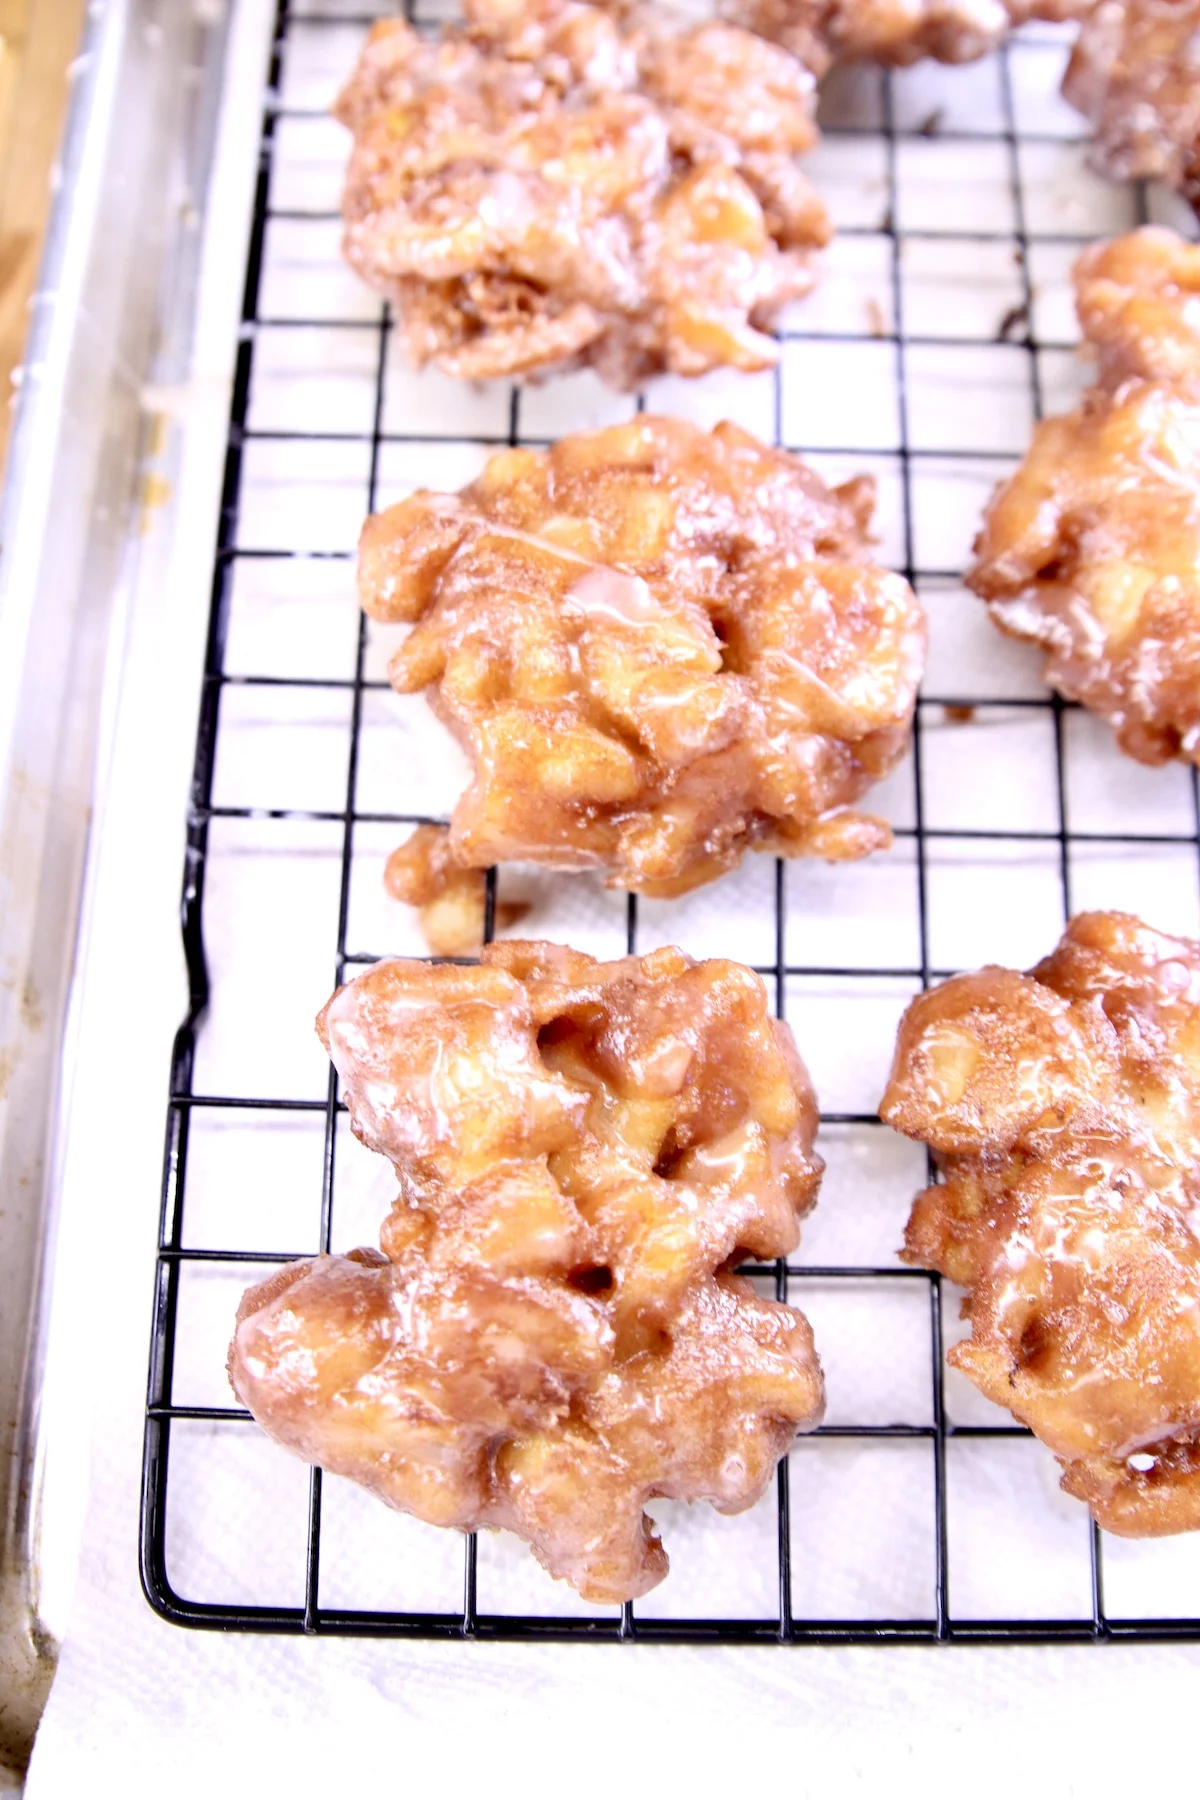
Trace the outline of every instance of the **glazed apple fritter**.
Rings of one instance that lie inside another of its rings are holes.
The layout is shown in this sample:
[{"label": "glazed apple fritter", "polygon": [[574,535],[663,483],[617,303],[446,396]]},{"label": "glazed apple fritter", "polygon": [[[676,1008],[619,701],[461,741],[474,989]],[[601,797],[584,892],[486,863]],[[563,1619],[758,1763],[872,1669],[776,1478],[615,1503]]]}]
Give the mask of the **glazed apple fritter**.
[{"label": "glazed apple fritter", "polygon": [[344,195],[345,255],[364,280],[392,300],[410,359],[471,379],[589,366],[617,388],[628,388],[661,370],[692,376],[721,365],[752,370],[772,365],[778,349],[766,330],[782,306],[808,292],[816,279],[815,250],[832,235],[827,213],[794,159],[815,142],[812,75],[788,53],[732,26],[710,22],[671,36],[651,12],[630,21],[573,0],[470,0],[467,27],[448,27],[430,43],[399,18],[377,23],[335,111],[355,135]]},{"label": "glazed apple fritter", "polygon": [[1064,1467],[1064,1489],[1087,1502],[1099,1524],[1122,1536],[1155,1536],[1200,1527],[1200,945],[1158,934],[1128,914],[1098,913],[1076,916],[1055,952],[1027,975],[995,967],[953,979],[919,997],[905,1014],[881,1114],[892,1126],[931,1145],[944,1179],[918,1196],[906,1232],[905,1261],[936,1269],[966,1289],[971,1338],[950,1351],[949,1361],[1044,1440]]},{"label": "glazed apple fritter", "polygon": [[651,1496],[707,1500],[730,1514],[754,1504],[797,1431],[817,1424],[823,1409],[822,1377],[806,1319],[727,1271],[742,1258],[787,1255],[819,1187],[815,1098],[787,1027],[771,1018],[762,981],[734,962],[695,963],[674,948],[606,964],[556,945],[514,941],[486,948],[480,967],[385,961],[335,993],[317,1024],[339,1074],[356,1136],[394,1163],[400,1190],[381,1233],[382,1248],[296,1263],[246,1294],[228,1362],[234,1389],[270,1436],[325,1469],[359,1481],[390,1505],[438,1525],[506,1527],[528,1540],[544,1566],[594,1602],[644,1594],[667,1573],[667,1557],[643,1510]]},{"label": "glazed apple fritter", "polygon": [[1200,0],[1104,0],[1085,21],[1063,82],[1063,95],[1095,126],[1097,137],[1092,160],[1099,171],[1116,179],[1159,179],[1178,189],[1195,208],[1200,209]]},{"label": "glazed apple fritter", "polygon": [[790,856],[855,857],[891,842],[886,824],[850,809],[870,784],[891,770],[905,749],[924,650],[923,619],[908,583],[872,562],[864,540],[874,489],[863,479],[831,492],[796,456],[769,448],[729,423],[709,433],[682,421],[642,416],[627,424],[563,439],[547,452],[503,450],[459,496],[420,492],[367,522],[360,545],[359,582],[363,605],[374,618],[415,624],[388,671],[398,693],[428,690],[431,704],[473,758],[476,778],[454,810],[448,857],[429,832],[402,849],[389,872],[393,891],[424,905],[435,903],[452,871],[514,860],[606,871],[611,884],[653,895],[678,895],[735,866],[747,848]]},{"label": "glazed apple fritter", "polygon": [[449,833],[443,826],[421,825],[388,858],[383,881],[391,897],[419,909],[421,931],[433,955],[451,957],[471,954],[485,942],[486,884],[485,870],[465,867],[454,860]]},{"label": "glazed apple fritter", "polygon": [[1074,272],[1078,314],[1088,349],[1098,358],[1100,383],[1114,389],[1130,378],[1165,382],[1200,393],[1200,247],[1165,228],[1148,226],[1086,249],[1077,260]]},{"label": "glazed apple fritter", "polygon": [[[1200,761],[1200,392],[1192,375],[1200,345],[1200,324],[1187,283],[1195,279],[1197,253],[1169,232],[1145,230],[1086,252],[1076,267],[1081,322],[1100,353],[1101,379],[1072,413],[1040,422],[1025,462],[989,503],[967,580],[1002,630],[1046,650],[1045,679],[1059,691],[1112,721],[1121,749],[1151,765],[1176,757]],[[1175,379],[1143,379],[1171,369]]]},{"label": "glazed apple fritter", "polygon": [[819,76],[834,63],[866,60],[903,67],[928,57],[947,63],[969,62],[988,54],[1013,28],[1034,19],[1061,21],[1083,18],[1095,0],[728,0],[725,12],[737,22],[786,47]]}]

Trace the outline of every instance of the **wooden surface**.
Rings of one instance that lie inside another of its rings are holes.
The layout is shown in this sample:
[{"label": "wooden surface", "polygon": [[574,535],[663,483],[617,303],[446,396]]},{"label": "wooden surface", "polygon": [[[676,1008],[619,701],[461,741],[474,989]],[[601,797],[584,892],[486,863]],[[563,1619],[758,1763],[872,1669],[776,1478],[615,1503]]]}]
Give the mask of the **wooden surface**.
[{"label": "wooden surface", "polygon": [[86,0],[0,0],[0,470],[6,453],[12,411],[13,373],[22,362],[30,299],[34,289],[51,198],[51,178],[60,139],[68,89],[68,71],[80,43]]}]

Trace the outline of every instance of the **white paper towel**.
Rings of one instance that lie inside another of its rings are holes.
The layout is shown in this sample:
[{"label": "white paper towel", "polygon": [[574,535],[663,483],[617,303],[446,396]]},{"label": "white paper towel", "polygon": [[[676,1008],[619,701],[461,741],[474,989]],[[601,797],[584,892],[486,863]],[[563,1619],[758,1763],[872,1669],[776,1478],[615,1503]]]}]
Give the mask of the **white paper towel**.
[{"label": "white paper towel", "polygon": [[[473,1781],[592,1791],[666,1774],[675,1786],[766,1779],[817,1795],[968,1781],[978,1791],[1160,1779],[1186,1744],[1200,1646],[1003,1649],[723,1649],[338,1641],[181,1632],[151,1613],[136,1580],[139,1474],[165,1087],[171,1038],[185,1003],[175,913],[238,280],[228,242],[206,260],[208,302],[191,390],[178,535],[150,541],[139,589],[93,888],[52,1351],[51,1402],[90,1443],[90,1488],[75,1607],[27,1788],[34,1800],[91,1792],[194,1794],[377,1779],[467,1791]],[[332,852],[316,826],[272,836],[273,879],[254,823],[215,833],[208,916],[218,996],[199,1059],[226,1092],[322,1093],[325,1073],[309,1022],[332,977],[328,930],[314,937]],[[797,1614],[929,1614],[929,1450],[823,1442],[793,1456]],[[171,1573],[194,1598],[289,1600],[302,1562],[305,1472],[255,1433],[177,1432],[172,1451],[179,1502]],[[965,1616],[1085,1614],[1080,1509],[1057,1495],[1046,1454],[1025,1443],[954,1450],[964,1546],[954,1599]],[[1014,455],[1029,428],[1014,386],[987,390],[987,358],[952,367],[944,352],[909,369],[910,432],[928,447],[912,486],[918,563],[954,567],[996,468],[937,460],[964,408]],[[828,1369],[832,1420],[910,1417],[928,1406],[924,1285],[870,1292],[798,1282]],[[293,1198],[309,1178],[312,1145],[303,1121],[196,1136],[188,1229],[226,1245],[309,1247]],[[1042,716],[1000,708],[962,729],[931,724],[926,736],[926,822],[1051,827]],[[979,852],[940,846],[930,900],[936,966],[1035,958],[1059,931],[1056,846],[1040,862],[1027,845],[983,871],[992,904],[979,907]],[[323,1604],[455,1606],[461,1561],[457,1540],[392,1516],[345,1484],[326,1482]],[[813,963],[907,965],[916,933],[911,844],[887,859],[790,880],[788,927]],[[887,381],[873,388],[839,345],[789,344],[782,391],[794,438],[827,446],[814,462],[840,476],[839,429],[877,445],[885,555],[903,557],[903,513]],[[803,1251],[809,1263],[875,1261],[891,1255],[921,1157],[898,1139],[842,1127],[824,1134],[830,1172]],[[282,673],[337,672],[353,648],[345,569],[288,565],[263,573],[235,607],[230,657]],[[359,446],[259,445],[248,459],[244,542],[353,541],[363,506]],[[771,1502],[739,1520],[663,1507],[674,1573],[640,1611],[774,1613]],[[791,998],[801,1043],[828,1109],[871,1110],[908,984],[807,981]],[[312,806],[345,734],[336,701],[280,717],[242,697],[226,714],[218,783],[228,800]],[[914,236],[904,286],[908,329],[978,332],[1011,304],[1012,259]],[[927,691],[1005,697],[1038,690],[1031,660],[997,640],[952,582],[931,580],[922,592],[934,629]],[[754,860],[736,876],[675,906],[642,905],[639,947],[679,937],[694,952],[728,950],[731,918],[748,960],[772,958],[771,864]],[[298,405],[355,429],[359,374],[323,334],[260,342],[252,418],[286,430]],[[1131,769],[1092,720],[1070,718],[1074,822],[1186,818],[1187,782]],[[1008,202],[991,144],[949,149],[906,140],[900,193],[908,229]],[[1075,872],[1079,902],[1143,906],[1160,925],[1195,930],[1195,867],[1100,849]],[[268,7],[242,5],[214,216],[244,217]],[[454,792],[452,764],[422,708],[370,697],[361,806],[419,766]],[[201,1273],[186,1294],[176,1397],[221,1403],[219,1359],[242,1271]],[[298,282],[333,313],[370,305],[336,263],[335,230],[276,231],[263,311],[284,314]],[[1061,228],[1101,231],[1124,223],[1125,194],[1075,175],[1074,154],[1036,143],[1026,195]],[[809,330],[891,305],[890,247],[870,231],[835,244],[829,283],[804,315]],[[624,903],[584,880],[546,879],[523,926],[607,954],[620,949]],[[1195,1545],[1111,1555],[1110,1601],[1178,1613],[1200,1589]],[[418,409],[460,435],[490,434],[508,402],[393,366],[386,400],[394,431]],[[279,205],[335,205],[342,143],[325,119],[283,119]],[[967,70],[918,69],[898,82],[900,127],[941,105],[968,130],[997,104],[994,64]],[[812,168],[845,223],[877,228],[884,196],[869,144],[831,136]],[[772,431],[771,380],[657,383],[649,404]],[[481,1604],[580,1610],[510,1539],[480,1541]],[[350,939],[359,948],[411,949],[377,879],[394,827],[359,839]],[[627,407],[581,375],[527,394],[523,429],[542,436],[624,415]],[[352,57],[360,28],[300,32],[283,97],[294,108],[326,104],[331,53]],[[334,1248],[370,1240],[381,1212],[380,1170],[346,1144]],[[385,445],[381,499],[413,482],[464,480],[477,447]],[[1033,130],[1054,122],[1050,45],[1023,54],[1018,106]],[[1064,259],[1037,244],[1042,337],[1069,337]],[[898,825],[911,822],[911,776],[902,770],[883,802]],[[984,1404],[962,1383],[947,1391],[956,1418]],[[875,410],[844,405],[847,376]]]}]

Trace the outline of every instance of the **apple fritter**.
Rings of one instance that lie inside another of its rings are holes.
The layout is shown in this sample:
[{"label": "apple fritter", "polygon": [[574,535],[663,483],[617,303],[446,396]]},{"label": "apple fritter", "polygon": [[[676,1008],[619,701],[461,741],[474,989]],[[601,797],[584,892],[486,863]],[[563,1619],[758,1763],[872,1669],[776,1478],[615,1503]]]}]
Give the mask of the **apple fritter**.
[{"label": "apple fritter", "polygon": [[767,330],[782,306],[808,292],[816,279],[815,251],[832,235],[828,215],[794,158],[815,142],[812,75],[787,52],[733,26],[711,22],[672,34],[652,9],[631,19],[570,0],[516,6],[509,0],[471,0],[466,27],[448,26],[431,42],[398,17],[377,23],[335,111],[355,135],[344,193],[345,255],[363,279],[393,302],[401,340],[413,362],[472,379],[592,366],[614,387],[630,388],[662,369],[693,376],[722,364],[753,371],[775,363],[778,349]]},{"label": "apple fritter", "polygon": [[419,908],[422,932],[431,951],[438,956],[452,957],[474,953],[485,939],[486,879],[483,869],[464,868],[453,861],[448,833],[443,828],[427,824],[420,826],[388,856],[383,884],[394,899]]},{"label": "apple fritter", "polygon": [[906,1230],[904,1260],[939,1271],[968,1290],[962,1307],[972,1335],[949,1352],[949,1362],[1047,1443],[1063,1467],[1062,1487],[1087,1502],[1099,1524],[1122,1536],[1150,1536],[1200,1528],[1200,945],[1157,933],[1127,914],[1077,915],[1056,950],[1028,975],[994,967],[951,979],[914,1000],[904,1017],[881,1114],[889,1124],[931,1146],[944,1179],[918,1196]]},{"label": "apple fritter", "polygon": [[1159,179],[1176,188],[1196,208],[1200,208],[1200,0],[1104,0],[1085,20],[1063,82],[1063,94],[1095,127],[1094,167],[1115,179]]},{"label": "apple fritter", "polygon": [[823,1383],[808,1324],[796,1310],[762,1299],[731,1270],[741,1259],[789,1254],[819,1186],[815,1098],[787,1026],[771,1018],[762,981],[735,962],[696,963],[674,948],[606,964],[554,944],[510,942],[488,946],[478,967],[382,962],[333,995],[317,1025],[338,1071],[355,1135],[394,1164],[399,1190],[376,1251],[321,1257],[288,1267],[244,1296],[228,1364],[234,1389],[269,1435],[311,1462],[360,1482],[392,1506],[439,1525],[507,1527],[528,1540],[544,1566],[590,1600],[612,1602],[643,1594],[667,1573],[667,1557],[643,1510],[652,1496],[708,1500],[727,1513],[757,1502],[796,1432],[816,1425],[823,1410]]},{"label": "apple fritter", "polygon": [[966,582],[986,603],[997,626],[1046,651],[1045,680],[1060,692],[1110,720],[1122,749],[1147,764],[1200,757],[1200,396],[1194,374],[1200,361],[1200,322],[1190,285],[1200,273],[1196,251],[1170,232],[1146,230],[1097,246],[1082,255],[1075,270],[1081,323],[1100,360],[1099,380],[1071,413],[1040,422],[1023,465],[991,498]]},{"label": "apple fritter", "polygon": [[1148,226],[1087,248],[1077,260],[1074,271],[1078,314],[1088,349],[1097,357],[1101,382],[1113,389],[1131,377],[1167,383],[1200,392],[1200,247],[1167,228]]},{"label": "apple fritter", "polygon": [[1034,19],[1061,21],[1082,18],[1095,0],[730,0],[724,11],[739,23],[786,47],[819,76],[834,63],[865,60],[904,67],[927,57],[951,64],[973,61],[991,52],[1012,28]]},{"label": "apple fritter", "polygon": [[404,894],[437,896],[446,870],[520,861],[605,871],[611,884],[662,897],[682,893],[737,865],[746,849],[835,860],[863,855],[892,841],[888,826],[852,806],[905,752],[924,650],[923,619],[908,583],[873,562],[864,537],[874,489],[863,479],[831,492],[796,456],[768,448],[729,423],[709,433],[681,421],[641,416],[628,424],[565,438],[548,451],[503,450],[459,496],[420,492],[367,522],[359,548],[361,602],[372,617],[414,624],[388,671],[398,693],[427,690],[431,705],[474,760],[475,781],[455,807],[448,845],[426,833],[405,850]]}]

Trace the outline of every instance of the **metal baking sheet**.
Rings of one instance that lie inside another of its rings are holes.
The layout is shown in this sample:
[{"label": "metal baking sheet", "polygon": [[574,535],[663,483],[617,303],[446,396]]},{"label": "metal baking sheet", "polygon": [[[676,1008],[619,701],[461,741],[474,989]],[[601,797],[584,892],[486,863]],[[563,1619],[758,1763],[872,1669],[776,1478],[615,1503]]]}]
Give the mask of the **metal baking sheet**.
[{"label": "metal baking sheet", "polygon": [[[89,6],[56,177],[56,195],[30,324],[0,519],[0,1255],[0,1693],[0,1786],[19,1778],[53,1672],[61,1616],[49,1588],[68,1586],[71,1545],[56,1538],[47,1561],[46,1472],[51,1436],[44,1385],[63,1147],[69,1124],[79,928],[92,823],[99,807],[121,666],[124,599],[139,544],[140,463],[157,429],[146,399],[148,380],[170,381],[186,363],[193,319],[194,274],[221,81],[228,9],[217,0],[183,8],[164,0],[109,0]],[[77,1419],[60,1435],[78,1439]]]}]

